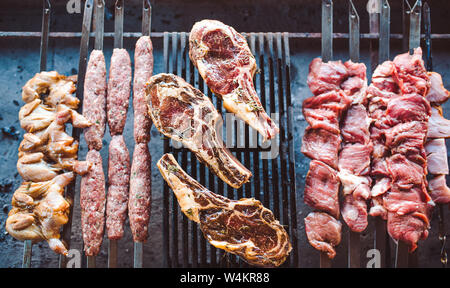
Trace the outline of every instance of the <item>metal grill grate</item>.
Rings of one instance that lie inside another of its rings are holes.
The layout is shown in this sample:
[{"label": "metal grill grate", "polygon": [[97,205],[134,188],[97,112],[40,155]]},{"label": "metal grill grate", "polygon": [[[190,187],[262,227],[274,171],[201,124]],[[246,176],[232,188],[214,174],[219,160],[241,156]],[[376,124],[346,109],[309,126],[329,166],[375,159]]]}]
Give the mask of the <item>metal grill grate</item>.
[{"label": "metal grill grate", "polygon": [[[172,153],[190,175],[210,190],[231,199],[239,199],[243,197],[253,197],[261,201],[263,205],[273,211],[274,215],[287,230],[291,239],[293,250],[284,265],[288,267],[297,267],[299,260],[295,183],[292,106],[290,88],[290,72],[289,41],[287,33],[250,33],[245,35],[252,52],[255,56],[259,69],[254,80],[255,87],[266,111],[277,123],[280,129],[280,135],[272,141],[271,146],[280,149],[275,159],[262,159],[269,153],[270,147],[267,147],[260,136],[256,136],[256,131],[239,119],[232,123],[224,120],[223,138],[230,150],[253,174],[250,182],[245,184],[238,190],[226,185],[197,160],[194,154],[184,148],[180,148],[168,139],[164,140],[164,152]],[[218,267],[248,267],[246,263],[234,256],[212,246],[207,243],[196,223],[190,221],[181,213],[175,196],[165,183],[163,198],[163,213],[164,265],[168,267],[203,267],[207,266]],[[226,119],[226,113],[219,98],[213,95],[189,59],[189,34],[184,32],[165,32],[163,37],[165,72],[176,74],[210,97],[219,112]]]}]

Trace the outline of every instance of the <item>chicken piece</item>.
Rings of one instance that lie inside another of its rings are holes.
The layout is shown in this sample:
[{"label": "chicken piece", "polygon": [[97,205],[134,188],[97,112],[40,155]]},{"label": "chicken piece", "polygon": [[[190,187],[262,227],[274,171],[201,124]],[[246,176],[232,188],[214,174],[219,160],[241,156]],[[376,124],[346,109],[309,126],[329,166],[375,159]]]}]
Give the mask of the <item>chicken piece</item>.
[{"label": "chicken piece", "polygon": [[219,21],[213,20],[204,20],[199,22],[195,23],[190,33],[189,40],[190,45],[189,56],[210,89],[214,93],[222,98],[224,107],[230,112],[235,114],[260,133],[265,139],[272,139],[279,133],[279,129],[271,118],[266,113],[260,101],[253,84],[253,78],[257,68],[255,59],[250,50],[244,37],[231,27]]},{"label": "chicken piece", "polygon": [[61,169],[54,165],[50,164],[45,161],[45,155],[41,152],[33,153],[29,153],[19,152],[19,159],[17,163],[17,169],[22,178],[26,181],[39,182],[50,180],[57,176]]},{"label": "chicken piece", "polygon": [[158,161],[157,165],[162,175],[175,194],[182,211],[189,219],[198,223],[205,237],[211,245],[237,255],[250,264],[261,266],[279,266],[284,262],[292,249],[287,232],[274,217],[273,213],[262,205],[259,201],[252,198],[245,198],[238,200],[232,200],[213,193],[189,176],[179,165],[171,154],[166,154]]},{"label": "chicken piece", "polygon": [[45,104],[54,107],[58,104],[64,104],[71,108],[76,109],[79,103],[79,99],[71,95],[75,92],[76,88],[74,83],[75,81],[73,77],[68,77],[59,74],[55,71],[45,72],[38,73],[23,86],[22,93],[22,98],[24,102],[28,103],[41,98],[42,94],[49,94],[45,99]]},{"label": "chicken piece", "polygon": [[21,126],[25,131],[29,132],[33,132],[41,130],[46,128],[54,121],[56,116],[55,112],[55,108],[50,107],[46,105],[42,104],[42,100],[36,99],[22,106],[19,112],[19,118]]},{"label": "chicken piece", "polygon": [[68,172],[57,176],[50,181],[38,182],[24,182],[15,192],[12,199],[12,203],[13,209],[9,212],[6,224],[6,229],[10,235],[19,240],[31,240],[35,243],[40,241],[45,240],[49,243],[50,248],[58,254],[67,255],[68,251],[60,239],[60,227],[68,222],[69,208],[71,204],[63,197],[64,189],[74,178],[74,173]]}]

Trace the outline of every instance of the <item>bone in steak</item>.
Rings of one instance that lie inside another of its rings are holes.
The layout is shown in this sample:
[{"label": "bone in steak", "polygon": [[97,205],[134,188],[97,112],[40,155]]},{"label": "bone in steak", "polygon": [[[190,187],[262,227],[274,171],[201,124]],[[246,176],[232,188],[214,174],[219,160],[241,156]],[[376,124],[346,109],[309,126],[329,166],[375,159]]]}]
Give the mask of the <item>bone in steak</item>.
[{"label": "bone in steak", "polygon": [[243,166],[231,153],[225,146],[220,135],[222,119],[209,98],[179,77],[172,74],[159,74],[150,78],[147,86],[146,95],[146,99],[148,107],[148,112],[158,130],[166,136],[182,143],[196,155],[199,160],[206,165],[225,182],[234,188],[238,188],[248,181],[252,175],[250,171]]},{"label": "bone in steak", "polygon": [[279,131],[277,126],[265,111],[260,101],[253,84],[253,78],[257,68],[255,59],[251,52],[245,39],[242,35],[236,32],[233,28],[215,20],[204,20],[195,23],[190,33],[189,40],[190,45],[189,56],[210,89],[214,93],[222,98],[225,109],[241,118],[249,125],[258,131],[264,138],[264,140],[274,138]]},{"label": "bone in steak", "polygon": [[264,207],[259,201],[252,198],[245,198],[238,200],[231,200],[208,190],[184,172],[176,161],[172,154],[166,154],[158,161],[157,165],[162,175],[175,194],[182,212],[191,220],[198,223],[205,237],[211,245],[237,255],[250,264],[261,266],[279,266],[284,262],[292,249],[287,232],[274,217],[273,213]]},{"label": "bone in steak", "polygon": [[384,145],[386,149],[376,149],[377,153],[372,154],[373,158],[372,175],[376,178],[376,183],[372,189],[372,195],[376,195],[372,200],[371,215],[380,216],[387,219],[388,232],[395,241],[399,240],[408,244],[411,252],[415,250],[418,240],[425,239],[428,235],[429,220],[431,209],[434,205],[426,189],[427,157],[424,146],[426,139],[429,118],[431,114],[431,108],[426,96],[430,86],[430,81],[422,60],[422,51],[418,47],[411,56],[407,53],[396,56],[393,61],[386,61],[375,70],[372,82],[368,90],[369,110],[374,121],[372,138],[375,145]]}]

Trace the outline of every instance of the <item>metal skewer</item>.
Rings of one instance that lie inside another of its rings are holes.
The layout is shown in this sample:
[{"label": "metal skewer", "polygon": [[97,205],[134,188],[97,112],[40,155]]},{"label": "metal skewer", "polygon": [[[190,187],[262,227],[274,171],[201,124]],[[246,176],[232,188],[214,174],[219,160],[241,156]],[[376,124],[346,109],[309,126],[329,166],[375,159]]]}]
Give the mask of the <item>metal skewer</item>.
[{"label": "metal skewer", "polygon": [[[51,9],[51,5],[49,0],[43,0],[42,26],[41,34],[40,51],[40,72],[47,70],[47,53],[49,33],[49,29]],[[24,240],[24,247],[22,268],[31,268],[32,248],[33,244],[31,240]]]},{"label": "metal skewer", "polygon": [[[104,11],[105,5],[104,0],[96,0],[95,2],[94,13],[94,20],[95,38],[94,49],[97,50],[103,50],[104,18]],[[96,256],[87,256],[87,268],[96,268]]]},{"label": "metal skewer", "polygon": [[[422,5],[421,0],[418,0],[410,11],[409,15],[410,17],[409,21],[410,25],[409,30],[409,52],[412,56],[415,48],[420,47],[420,22]],[[404,268],[408,267],[408,261],[413,260],[409,252],[409,247],[404,241],[399,241],[396,247],[395,268]],[[418,254],[414,254],[416,258]]]},{"label": "metal skewer", "polygon": [[[93,0],[87,0],[85,4],[82,26],[82,35],[80,43],[80,54],[78,68],[78,70],[76,97],[83,103],[83,96],[84,76],[86,71],[89,37],[92,17],[93,5]],[[69,208],[69,222],[63,227],[62,238],[68,249],[70,248],[71,235],[73,216],[73,205],[76,191],[75,190],[76,181],[72,181],[67,188],[65,194],[67,200],[72,203]],[[78,141],[80,137],[82,129],[78,128],[73,128],[72,133],[73,138]],[[59,261],[59,268],[66,268],[67,264],[67,258],[63,256],[60,256]],[[82,114],[82,105],[79,105],[77,112]]]},{"label": "metal skewer", "polygon": [[[349,43],[349,54],[351,62],[359,62],[360,54],[360,27],[359,16],[353,3],[352,0],[349,0],[349,36],[350,34]],[[360,233],[354,232],[349,229],[348,248],[348,268],[360,268]]]},{"label": "metal skewer", "polygon": [[[432,49],[431,36],[431,18],[430,7],[426,1],[423,5],[423,13],[425,36],[425,46],[426,52],[425,50],[426,67],[427,71],[433,71],[432,58],[432,54],[431,47]],[[444,221],[444,209],[443,211],[445,205],[441,204],[437,204],[438,212],[438,234],[439,240],[441,244],[440,255],[440,261],[443,268],[447,268],[448,261],[448,257],[446,249],[446,237]]]},{"label": "metal skewer", "polygon": [[[142,36],[150,36],[151,30],[151,14],[152,10],[151,5],[149,0],[143,0],[142,21]],[[133,267],[136,268],[142,268],[143,266],[144,243],[140,242],[134,242],[134,256]]]},{"label": "metal skewer", "polygon": [[[371,70],[374,71],[378,64],[389,59],[390,24],[390,8],[389,3],[385,0],[370,0],[367,7],[369,13],[370,21],[370,33],[379,33],[379,42],[373,41],[370,44],[371,57]],[[380,267],[382,268],[386,267],[388,263],[387,259],[390,259],[389,240],[387,233],[386,221],[379,217],[375,217],[375,230],[374,247],[380,254]]]},{"label": "metal skewer", "polygon": [[[114,39],[114,48],[119,48],[119,49],[123,48],[123,33],[124,11],[124,0],[116,0],[115,5],[115,15],[114,22],[115,26]],[[108,268],[117,268],[118,240],[113,239],[109,239],[108,244]]]},{"label": "metal skewer", "polygon": [[[321,25],[322,33],[322,49],[321,51],[322,61],[325,62],[331,61],[333,57],[333,36],[332,38],[333,30],[333,0],[322,0],[322,27]],[[325,252],[320,252],[320,268],[331,268],[331,259],[327,256]]]}]

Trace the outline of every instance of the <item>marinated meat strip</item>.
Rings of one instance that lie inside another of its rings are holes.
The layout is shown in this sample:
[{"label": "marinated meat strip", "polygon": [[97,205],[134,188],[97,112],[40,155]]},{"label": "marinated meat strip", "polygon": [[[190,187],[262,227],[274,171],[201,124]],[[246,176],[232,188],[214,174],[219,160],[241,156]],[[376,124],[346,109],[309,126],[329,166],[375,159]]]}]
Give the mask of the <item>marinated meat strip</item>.
[{"label": "marinated meat strip", "polygon": [[95,256],[99,253],[103,238],[105,219],[104,215],[106,198],[105,191],[105,179],[102,164],[102,158],[100,154],[97,150],[93,149],[87,153],[86,160],[92,164],[91,168],[87,174],[83,176],[81,180],[80,191],[81,216],[83,240],[84,242],[84,249],[86,256]]},{"label": "marinated meat strip", "polygon": [[130,95],[132,74],[131,71],[131,61],[128,52],[124,49],[114,48],[111,60],[107,90],[107,101],[106,105],[107,109],[107,117],[110,134],[115,135],[122,134],[126,121]]},{"label": "marinated meat strip", "polygon": [[84,89],[83,114],[93,125],[85,130],[84,133],[85,139],[89,149],[101,150],[102,146],[102,139],[105,131],[106,117],[106,66],[103,52],[99,50],[93,50],[90,55],[85,76]]},{"label": "marinated meat strip", "polygon": [[245,39],[242,35],[236,32],[233,28],[215,20],[204,20],[195,23],[190,33],[189,40],[190,47],[189,54],[191,60],[198,69],[200,74],[212,92],[222,98],[225,109],[235,114],[260,133],[264,138],[264,140],[273,138],[279,133],[279,129],[271,118],[266,113],[260,101],[253,84],[253,78],[257,68],[255,59],[251,52]]},{"label": "marinated meat strip", "polygon": [[136,143],[134,150],[130,178],[130,185],[128,207],[128,212],[131,230],[133,235],[134,242],[145,242],[148,237],[148,226],[150,218],[151,190],[151,164],[151,157],[148,148],[147,143]]},{"label": "marinated meat strip", "polygon": [[[340,242],[340,238],[339,207],[339,191],[341,183],[337,169],[339,165],[339,151],[341,147],[341,138],[340,123],[346,111],[351,103],[361,97],[356,95],[359,88],[364,86],[364,83],[356,79],[356,75],[360,75],[360,69],[349,62],[344,64],[340,61],[331,61],[324,64],[320,58],[316,58],[310,63],[307,83],[314,96],[307,99],[303,102],[303,113],[306,120],[310,125],[306,129],[302,141],[301,151],[311,159],[310,168],[305,180],[304,201],[313,208],[321,212],[312,212],[305,219],[305,227],[310,244],[317,249],[327,253],[328,257],[333,258],[335,254],[334,246]],[[317,223],[322,223],[325,218],[331,218],[339,229],[331,229],[326,236]],[[350,74],[347,66],[354,69],[355,74]]]},{"label": "marinated meat strip", "polygon": [[197,156],[197,158],[226,183],[235,188],[241,187],[252,176],[251,172],[242,165],[231,153],[225,146],[218,132],[221,128],[223,122],[221,116],[216,110],[210,99],[201,92],[186,82],[181,78],[172,74],[159,74],[150,78],[146,89],[147,97],[148,111],[157,129],[164,135],[182,143]]},{"label": "marinated meat strip", "polygon": [[318,212],[311,212],[305,219],[305,228],[308,239],[311,245],[316,249],[323,252],[327,253],[328,257],[332,259],[336,254],[334,247],[338,245],[341,241],[341,232],[342,224],[337,220],[333,217],[326,213]]},{"label": "marinated meat strip", "polygon": [[254,265],[271,267],[281,265],[286,259],[292,249],[288,234],[270,210],[266,209],[259,201],[252,198],[245,198],[238,200],[232,200],[216,194],[205,188],[183,171],[171,154],[166,154],[158,161],[157,165],[162,175],[175,194],[182,211],[189,219],[198,223],[205,237],[211,245],[237,255],[247,262]]},{"label": "marinated meat strip", "polygon": [[414,50],[413,56],[407,53],[399,55],[392,61],[386,61],[375,69],[372,83],[368,89],[369,107],[371,117],[375,120],[371,129],[373,142],[375,147],[373,155],[372,176],[376,178],[376,183],[372,188],[372,206],[369,213],[373,216],[380,216],[387,220],[388,232],[393,239],[402,241],[410,245],[410,251],[414,251],[418,241],[427,237],[431,209],[434,205],[427,191],[427,157],[424,146],[426,139],[429,118],[431,114],[431,108],[426,96],[430,86],[430,81],[421,58],[422,52],[419,48]]},{"label": "marinated meat strip", "polygon": [[106,210],[106,222],[107,234],[109,239],[118,239],[122,238],[124,231],[123,227],[127,214],[128,197],[130,174],[130,160],[129,153],[122,135],[113,135],[109,147],[108,174],[108,188]]},{"label": "marinated meat strip", "polygon": [[450,96],[450,92],[444,87],[441,75],[435,72],[428,72],[431,85],[426,97],[430,102],[432,106],[431,116],[429,119],[428,126],[427,141],[425,147],[428,173],[431,174],[428,186],[431,198],[436,203],[445,204],[450,203],[450,190],[446,183],[446,176],[449,172],[446,143],[444,139],[450,137],[450,122],[443,117],[442,107],[440,105],[447,101]]},{"label": "marinated meat strip", "polygon": [[153,49],[150,37],[146,36],[142,36],[138,40],[136,44],[134,58],[135,67],[134,72],[133,97],[134,121],[134,137],[136,143],[148,143],[150,140],[150,136],[151,120],[149,116],[145,99],[145,86],[148,80],[153,75]]},{"label": "marinated meat strip", "polygon": [[313,159],[310,163],[310,167],[305,180],[304,201],[307,204],[311,207],[318,210],[324,211],[336,218],[339,218],[339,179],[337,176],[337,171],[333,169],[324,163]]}]

